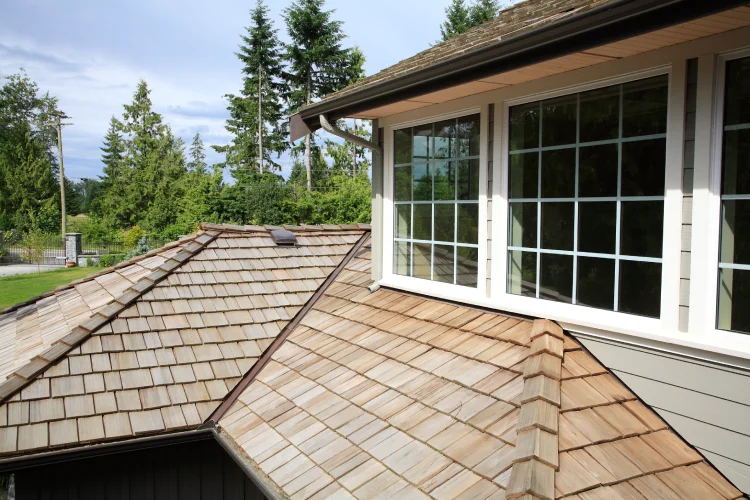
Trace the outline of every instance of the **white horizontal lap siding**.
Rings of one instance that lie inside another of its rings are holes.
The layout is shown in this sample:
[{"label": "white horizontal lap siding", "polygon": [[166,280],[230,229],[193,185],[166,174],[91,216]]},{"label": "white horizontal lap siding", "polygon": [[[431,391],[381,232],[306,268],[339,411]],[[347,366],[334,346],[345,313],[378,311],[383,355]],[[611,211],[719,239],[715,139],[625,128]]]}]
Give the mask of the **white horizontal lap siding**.
[{"label": "white horizontal lap siding", "polygon": [[689,358],[606,340],[578,337],[585,347],[616,375],[638,396],[646,403],[654,408],[665,421],[684,438],[701,452],[744,493],[750,494],[750,371],[722,366]]}]

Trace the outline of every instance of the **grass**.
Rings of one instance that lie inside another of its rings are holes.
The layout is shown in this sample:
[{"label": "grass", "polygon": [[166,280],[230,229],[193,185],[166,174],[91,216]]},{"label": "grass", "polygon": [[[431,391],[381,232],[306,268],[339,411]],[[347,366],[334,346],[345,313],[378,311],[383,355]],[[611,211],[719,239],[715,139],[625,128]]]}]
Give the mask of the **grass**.
[{"label": "grass", "polygon": [[73,267],[75,268],[44,271],[40,274],[34,273],[0,278],[0,310],[13,305],[23,302],[52,290],[59,286],[103,270],[101,268],[91,267]]}]

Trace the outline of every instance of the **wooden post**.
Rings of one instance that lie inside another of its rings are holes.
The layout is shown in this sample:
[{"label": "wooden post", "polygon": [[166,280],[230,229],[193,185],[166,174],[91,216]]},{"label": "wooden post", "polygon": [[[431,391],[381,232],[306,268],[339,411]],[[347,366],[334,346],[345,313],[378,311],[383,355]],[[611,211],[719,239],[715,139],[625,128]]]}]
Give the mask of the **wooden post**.
[{"label": "wooden post", "polygon": [[59,164],[60,189],[61,203],[61,235],[64,240],[67,233],[66,228],[66,214],[65,191],[65,185],[63,152],[62,137],[62,129],[61,118],[58,116],[56,120],[55,125],[57,132],[58,142]]}]

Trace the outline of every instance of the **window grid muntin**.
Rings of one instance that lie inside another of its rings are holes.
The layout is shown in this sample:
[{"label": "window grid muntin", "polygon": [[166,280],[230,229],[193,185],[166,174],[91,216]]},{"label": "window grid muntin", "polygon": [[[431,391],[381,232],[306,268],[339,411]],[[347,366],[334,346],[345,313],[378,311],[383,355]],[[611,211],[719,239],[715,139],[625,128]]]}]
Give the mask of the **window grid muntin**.
[{"label": "window grid muntin", "polygon": [[[410,135],[412,154],[412,162],[395,163],[396,152],[394,140],[394,173],[398,167],[411,166],[412,178],[410,184],[411,195],[409,201],[395,201],[394,195],[394,230],[397,226],[398,212],[395,207],[399,205],[410,205],[410,238],[393,237],[395,254],[396,243],[407,243],[409,251],[409,276],[414,278],[414,265],[415,259],[414,244],[429,244],[431,249],[430,260],[430,281],[434,281],[435,273],[435,245],[453,246],[453,285],[459,284],[457,270],[459,248],[473,248],[479,250],[480,242],[473,244],[462,243],[458,242],[458,210],[460,204],[476,205],[479,210],[480,200],[459,200],[458,182],[461,162],[467,162],[470,168],[471,161],[477,161],[480,170],[482,168],[480,154],[462,156],[459,144],[459,119],[473,116],[477,117],[477,127],[481,126],[481,121],[478,114],[470,114],[450,119],[456,127],[454,153],[451,157],[443,158],[434,158],[436,131],[435,125],[448,120],[440,120],[422,125],[432,125],[432,131],[428,153],[428,158],[415,161],[414,154],[413,131],[414,127],[393,130],[393,135],[400,130],[411,130]],[[454,163],[454,200],[435,200],[435,184],[434,180],[436,168],[429,168],[434,164],[442,161]],[[436,204],[454,204],[454,233],[453,242],[435,241],[435,208]],[[414,239],[414,206],[431,204],[431,240]],[[413,174],[415,165],[427,165],[430,171],[431,200],[415,200]],[[480,264],[477,260],[477,286],[479,286],[478,269]],[[394,258],[393,272],[396,273],[396,263]],[[396,179],[394,174],[394,193],[396,189]],[[481,225],[483,221],[479,220],[477,224]]]},{"label": "window grid muntin", "polygon": [[[508,198],[508,203],[524,202],[537,204],[536,231],[536,248],[508,245],[505,250],[508,255],[508,267],[506,271],[506,291],[511,294],[511,263],[510,252],[517,251],[536,254],[535,297],[540,299],[541,269],[541,258],[542,254],[561,255],[569,255],[573,257],[571,304],[577,304],[577,269],[578,257],[606,258],[614,261],[614,276],[613,311],[619,311],[620,261],[631,261],[663,264],[663,258],[624,255],[620,253],[621,245],[621,232],[622,202],[641,201],[666,201],[666,194],[658,196],[622,196],[622,144],[625,143],[667,138],[667,133],[623,137],[624,101],[624,83],[616,85],[619,89],[618,128],[618,138],[580,143],[580,127],[581,95],[589,90],[576,93],[576,142],[571,144],[548,146],[542,146],[544,125],[543,110],[544,99],[538,101],[539,125],[538,147],[508,151],[509,158],[514,155],[537,152],[537,198]],[[581,148],[617,143],[617,195],[613,197],[579,197],[579,157]],[[578,251],[578,227],[579,203],[591,202],[608,201],[616,203],[615,254],[603,254]],[[575,148],[575,198],[542,198],[542,155],[544,151],[562,150]],[[542,204],[552,202],[574,202],[573,241],[574,251],[546,249],[542,248],[541,230],[542,220]],[[508,220],[509,237],[513,222]],[[746,199],[750,199],[750,195],[741,195]],[[510,179],[510,167],[506,175]],[[513,211],[509,211],[509,220]],[[662,255],[664,247],[662,240]]]},{"label": "window grid muntin", "polygon": [[[720,323],[720,292],[722,284],[720,271],[723,269],[745,271],[750,271],[750,264],[743,264],[722,262],[722,253],[724,233],[723,225],[724,213],[724,201],[750,201],[750,193],[746,194],[724,194],[724,172],[725,140],[726,132],[745,130],[750,129],[750,123],[741,123],[730,125],[726,125],[722,122],[722,151],[720,185],[720,230],[719,235],[718,258],[717,287],[719,291],[717,294],[715,307],[716,311],[715,320],[716,329],[727,331],[732,331],[749,334],[750,332],[736,329],[732,330],[721,328]],[[724,101],[723,105],[725,111],[727,104],[727,93],[728,78],[725,82],[724,95]],[[725,76],[727,66],[734,61],[739,59],[733,59],[725,62]],[[740,59],[748,59],[748,57],[738,58]],[[734,308],[734,298],[732,298],[733,306]]]}]

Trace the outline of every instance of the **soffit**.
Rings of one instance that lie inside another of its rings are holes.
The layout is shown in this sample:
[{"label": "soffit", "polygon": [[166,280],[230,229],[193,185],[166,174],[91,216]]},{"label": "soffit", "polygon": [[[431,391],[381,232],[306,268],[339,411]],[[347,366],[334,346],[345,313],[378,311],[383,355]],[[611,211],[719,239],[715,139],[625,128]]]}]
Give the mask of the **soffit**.
[{"label": "soffit", "polygon": [[686,42],[745,27],[750,25],[750,7],[743,6],[616,42],[592,48],[514,70],[483,78],[479,80],[356,114],[354,118],[375,119],[444,102],[562,73]]}]

